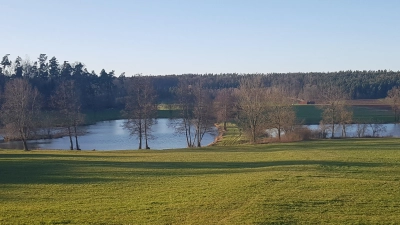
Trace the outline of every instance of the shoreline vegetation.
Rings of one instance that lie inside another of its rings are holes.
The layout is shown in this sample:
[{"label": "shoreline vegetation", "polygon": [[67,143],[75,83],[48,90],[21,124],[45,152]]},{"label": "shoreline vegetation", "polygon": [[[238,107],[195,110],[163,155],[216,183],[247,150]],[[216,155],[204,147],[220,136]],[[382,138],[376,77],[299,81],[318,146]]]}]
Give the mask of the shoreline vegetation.
[{"label": "shoreline vegetation", "polygon": [[[365,100],[359,101],[351,101],[348,103],[352,104],[352,109],[354,113],[354,121],[365,122],[371,122],[379,124],[382,123],[394,123],[394,118],[393,113],[387,105],[383,104],[381,100]],[[322,111],[317,105],[305,105],[297,104],[299,105],[294,105],[297,119],[300,124],[307,125],[318,124],[322,119],[321,115]],[[86,111],[83,113],[85,116],[85,121],[84,125],[91,125],[103,121],[124,119],[120,109],[106,109],[108,110],[94,111]],[[176,105],[160,104],[157,111],[157,118],[176,118],[181,114]],[[60,128],[55,128],[53,129],[58,130],[61,132],[52,133],[51,135],[47,134],[42,131],[40,135],[30,138],[30,140],[59,138],[69,135],[64,131],[60,131]],[[243,142],[247,139],[241,133],[238,142]],[[79,134],[84,136],[84,131]],[[8,141],[14,141],[19,139],[7,140]],[[238,128],[236,128],[238,133],[239,132]]]}]

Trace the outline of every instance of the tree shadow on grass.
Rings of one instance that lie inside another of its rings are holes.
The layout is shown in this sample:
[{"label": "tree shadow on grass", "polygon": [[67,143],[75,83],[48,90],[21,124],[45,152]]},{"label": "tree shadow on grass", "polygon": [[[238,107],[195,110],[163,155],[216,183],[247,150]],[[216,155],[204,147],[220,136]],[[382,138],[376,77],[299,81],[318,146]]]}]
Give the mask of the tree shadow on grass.
[{"label": "tree shadow on grass", "polygon": [[283,143],[271,143],[252,145],[241,145],[225,146],[222,148],[217,146],[213,146],[202,149],[196,149],[195,151],[227,152],[266,152],[289,151],[297,151],[320,150],[327,150],[346,151],[353,150],[360,151],[367,150],[365,151],[374,150],[392,150],[390,149],[396,150],[400,144],[400,139],[392,138],[365,138],[361,139],[357,138],[348,138],[346,139],[336,139],[314,140],[310,140],[297,142]]},{"label": "tree shadow on grass", "polygon": [[0,184],[75,184],[94,183],[111,182],[119,180],[128,179],[132,176],[140,176],[144,177],[159,176],[185,176],[211,174],[225,174],[247,172],[251,169],[268,168],[268,169],[275,168],[278,170],[287,170],[282,167],[293,166],[301,170],[308,169],[300,166],[319,166],[325,168],[345,168],[364,167],[368,168],[393,166],[393,164],[381,163],[357,162],[330,161],[324,160],[296,160],[274,161],[244,162],[163,162],[156,161],[124,162],[115,161],[87,160],[78,159],[76,160],[67,159],[63,160],[62,159],[54,160],[30,158],[18,161],[14,160],[0,160]]}]

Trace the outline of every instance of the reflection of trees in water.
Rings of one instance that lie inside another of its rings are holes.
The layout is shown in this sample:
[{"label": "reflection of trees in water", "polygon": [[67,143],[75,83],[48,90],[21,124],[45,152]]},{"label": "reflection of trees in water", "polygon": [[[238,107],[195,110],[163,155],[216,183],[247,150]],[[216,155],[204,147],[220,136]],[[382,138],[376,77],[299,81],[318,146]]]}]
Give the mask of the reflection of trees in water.
[{"label": "reflection of trees in water", "polygon": [[[391,136],[396,137],[400,137],[400,126],[397,126],[397,124],[390,124],[368,123],[361,123],[357,124],[346,124],[346,136],[343,135],[341,130],[343,125],[335,124],[335,137],[360,137],[358,138],[367,137],[389,137]],[[327,131],[331,132],[330,127],[326,127],[319,125],[320,126],[314,125],[305,125],[305,127],[313,131],[318,131],[322,133]]]},{"label": "reflection of trees in water", "polygon": [[[80,145],[83,150],[122,150],[133,149],[132,145],[137,144],[135,138],[130,138],[129,131],[123,128],[123,124],[125,120],[114,120],[112,121],[107,121],[101,122],[91,125],[80,127],[84,133],[80,138]],[[161,149],[182,148],[186,148],[185,137],[175,133],[173,128],[168,127],[168,119],[157,119],[158,123],[154,125],[154,134],[157,138],[152,143],[152,149]],[[68,137],[63,137],[61,138],[31,140],[27,142],[31,149],[69,149],[69,141]],[[0,148],[5,149],[23,149],[15,142],[2,143],[0,142]],[[201,145],[206,145],[213,142],[215,137],[211,134],[206,134]]]}]

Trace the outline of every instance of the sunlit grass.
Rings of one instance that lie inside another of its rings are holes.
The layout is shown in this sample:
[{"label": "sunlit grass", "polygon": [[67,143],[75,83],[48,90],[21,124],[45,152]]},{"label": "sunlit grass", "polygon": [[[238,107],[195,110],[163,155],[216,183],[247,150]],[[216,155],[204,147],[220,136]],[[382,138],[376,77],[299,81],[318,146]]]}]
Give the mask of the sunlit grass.
[{"label": "sunlit grass", "polygon": [[10,150],[0,150],[0,224],[286,224],[290,223],[305,224],[325,224],[400,223],[400,153],[398,149],[400,139],[347,139],[259,145],[239,145],[223,147],[211,147],[191,150],[151,151],[82,152],[74,151],[40,151],[26,152]]}]

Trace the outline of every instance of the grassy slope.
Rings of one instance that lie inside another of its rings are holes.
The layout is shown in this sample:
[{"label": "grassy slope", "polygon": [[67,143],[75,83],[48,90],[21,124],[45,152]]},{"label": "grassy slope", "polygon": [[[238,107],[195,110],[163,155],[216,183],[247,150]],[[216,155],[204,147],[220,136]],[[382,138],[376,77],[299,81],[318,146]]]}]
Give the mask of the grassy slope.
[{"label": "grassy slope", "polygon": [[349,139],[347,140],[330,140],[279,144],[212,147],[196,150],[94,152],[58,151],[37,151],[29,152],[0,150],[0,224],[285,224],[289,223],[306,224],[317,224],[400,223],[400,153],[398,149],[400,139]]}]

